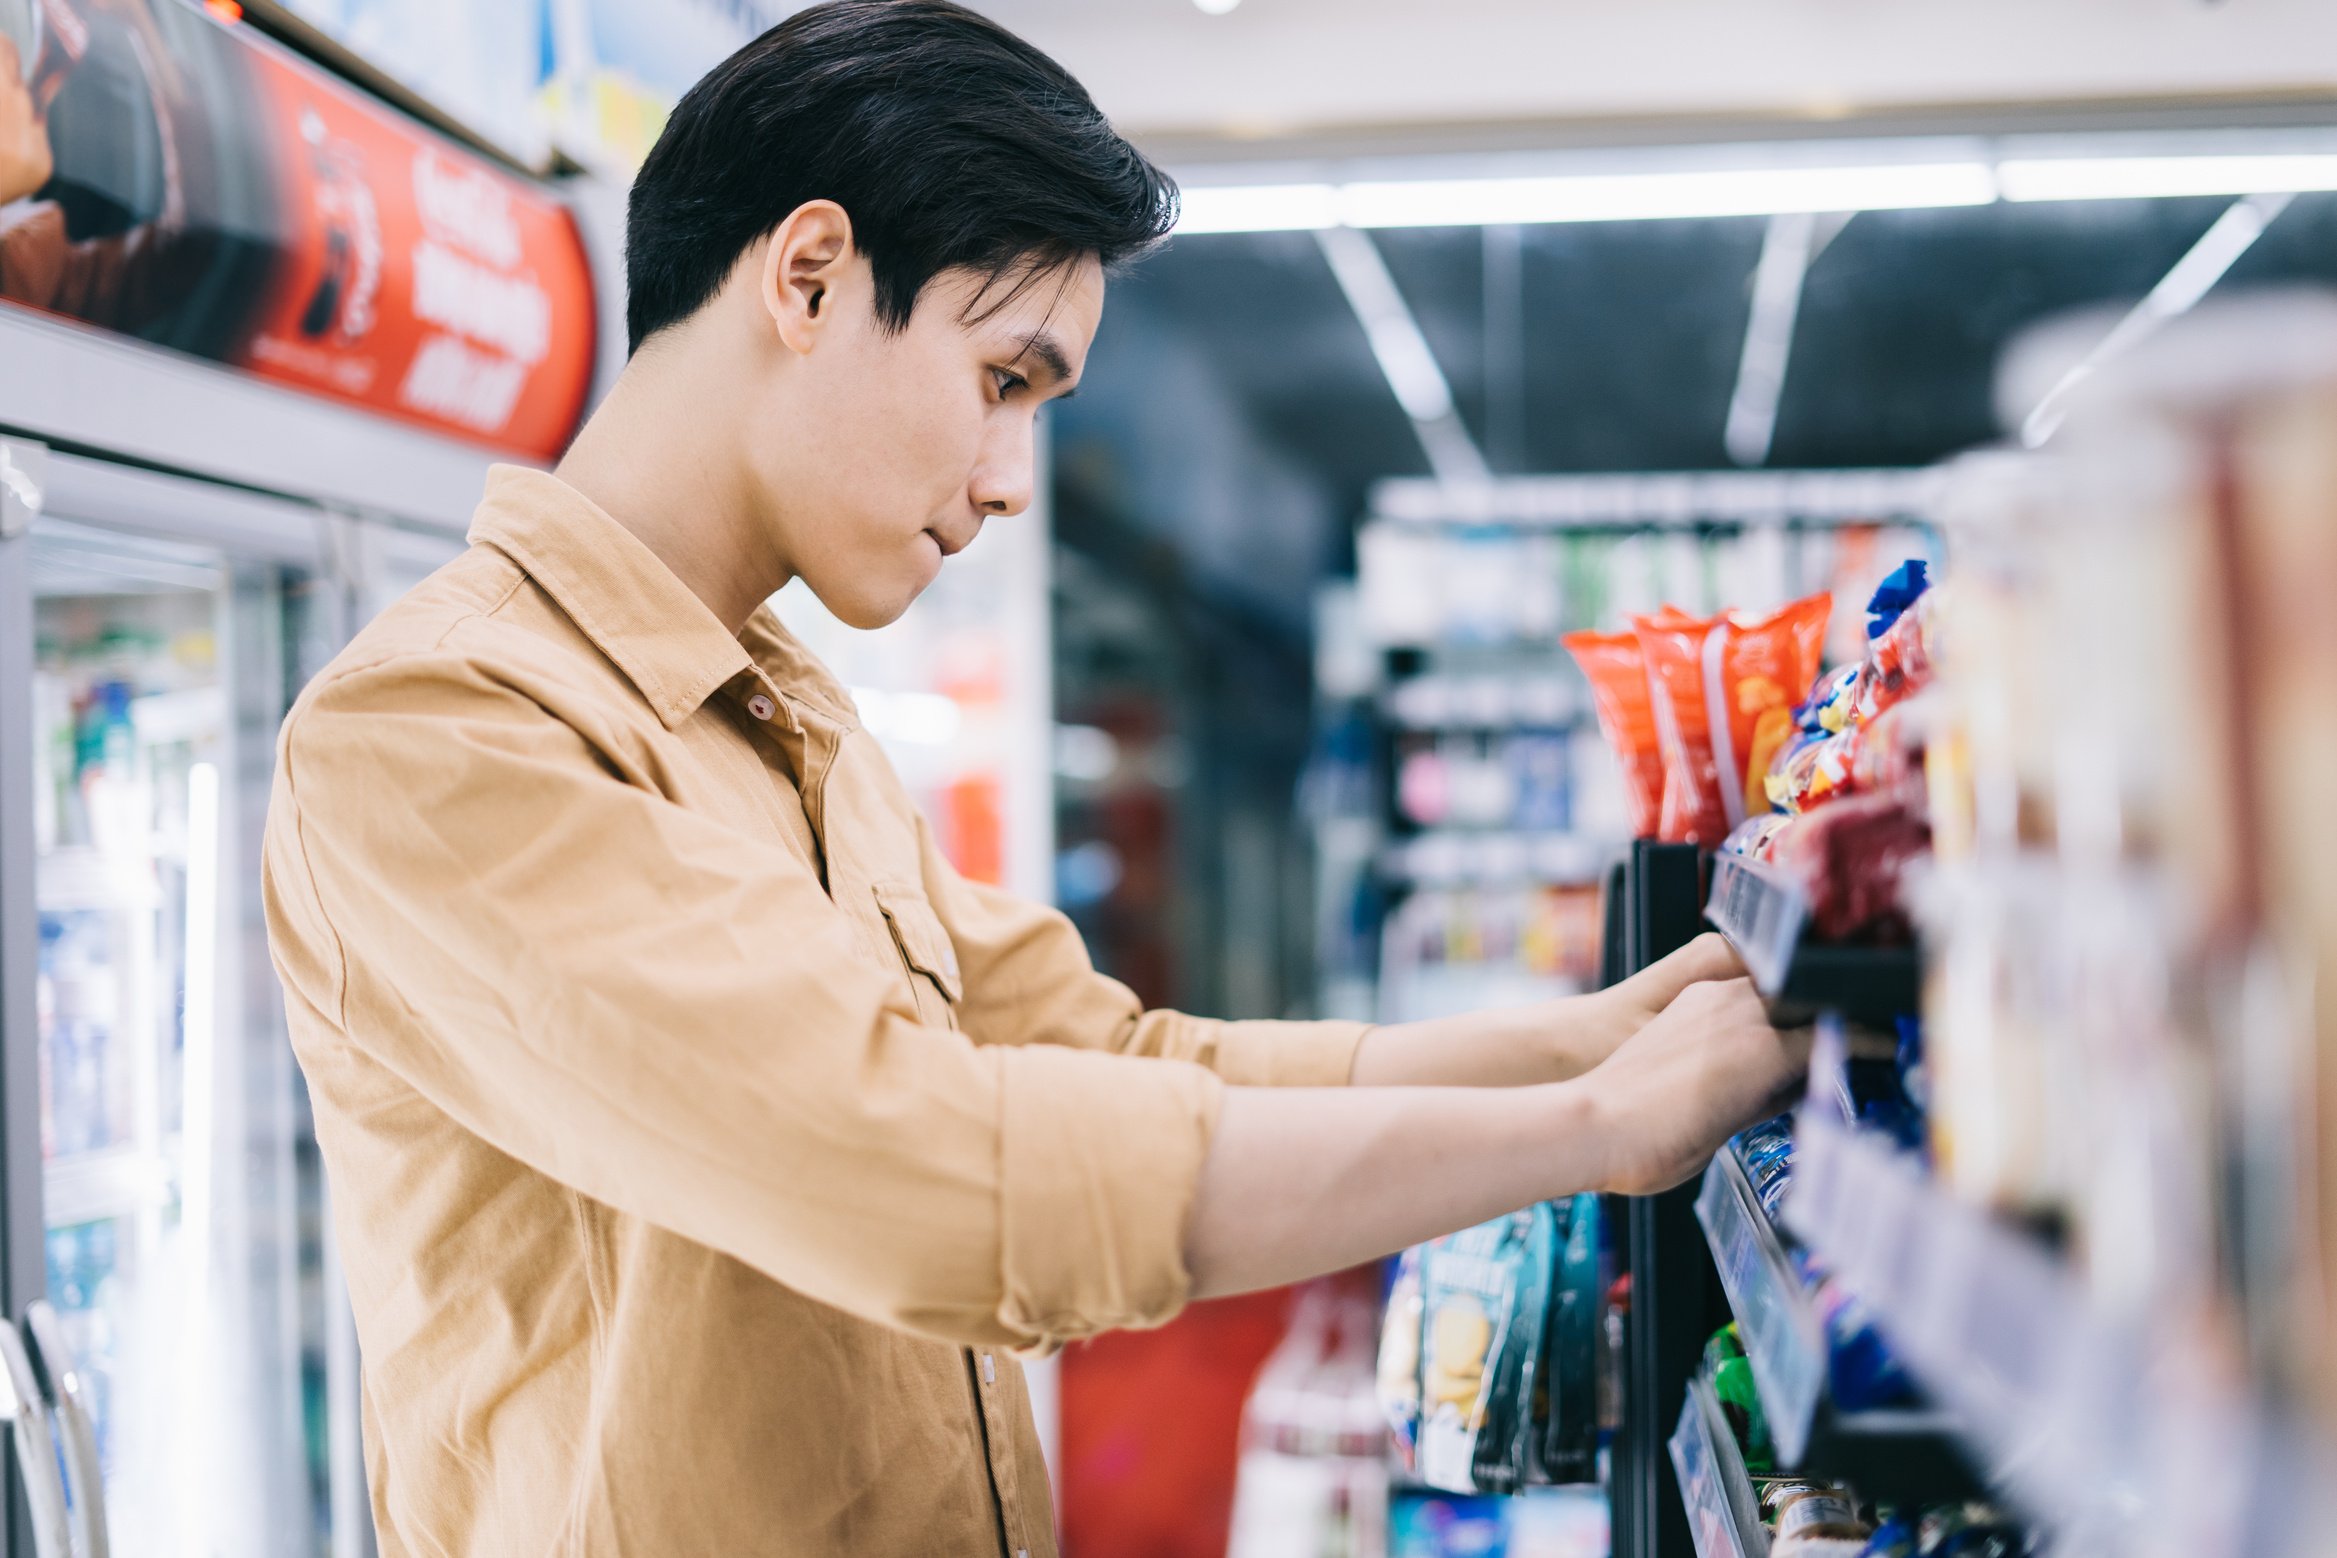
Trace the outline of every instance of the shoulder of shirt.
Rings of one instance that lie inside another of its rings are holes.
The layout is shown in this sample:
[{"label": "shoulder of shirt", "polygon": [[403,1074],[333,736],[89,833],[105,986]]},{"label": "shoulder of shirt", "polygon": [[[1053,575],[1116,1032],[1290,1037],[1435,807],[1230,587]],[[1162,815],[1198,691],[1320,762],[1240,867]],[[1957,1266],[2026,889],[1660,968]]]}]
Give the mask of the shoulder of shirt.
[{"label": "shoulder of shirt", "polygon": [[598,653],[580,633],[549,630],[551,622],[566,623],[555,607],[547,611],[543,622],[517,620],[518,611],[541,592],[517,562],[494,546],[475,542],[369,621],[302,689],[284,723],[289,731],[319,699],[373,673],[408,663],[419,670],[435,660],[450,666],[530,663],[537,667],[563,660],[598,661]]}]

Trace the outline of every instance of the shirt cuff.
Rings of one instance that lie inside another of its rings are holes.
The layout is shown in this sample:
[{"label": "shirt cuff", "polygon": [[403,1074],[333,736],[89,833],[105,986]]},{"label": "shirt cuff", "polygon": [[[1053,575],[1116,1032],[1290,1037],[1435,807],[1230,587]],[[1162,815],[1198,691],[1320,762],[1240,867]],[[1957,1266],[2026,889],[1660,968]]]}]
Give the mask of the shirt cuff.
[{"label": "shirt cuff", "polygon": [[1229,1085],[1264,1087],[1343,1087],[1349,1084],[1356,1053],[1371,1025],[1352,1021],[1257,1021],[1227,1021],[1218,1025],[1210,1068]]},{"label": "shirt cuff", "polygon": [[1225,1084],[1203,1068],[1179,1062],[1129,1058],[1047,1044],[998,1050],[1004,1071],[1001,1130],[1001,1324],[1025,1350],[1044,1350],[1106,1329],[1159,1325],[1181,1309],[1191,1291],[1183,1243],[1202,1167],[1215,1127]]}]

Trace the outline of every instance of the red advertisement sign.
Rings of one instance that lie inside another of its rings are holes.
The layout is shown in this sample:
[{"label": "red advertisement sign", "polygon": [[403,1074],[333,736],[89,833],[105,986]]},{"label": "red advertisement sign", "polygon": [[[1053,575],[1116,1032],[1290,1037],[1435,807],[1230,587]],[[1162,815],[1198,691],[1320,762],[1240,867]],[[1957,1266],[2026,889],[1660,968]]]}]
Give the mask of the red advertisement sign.
[{"label": "red advertisement sign", "polygon": [[0,0],[0,298],[218,361],[272,380],[541,460],[557,456],[580,417],[595,355],[591,274],[569,215],[545,193],[347,87],[253,33],[182,0]]}]

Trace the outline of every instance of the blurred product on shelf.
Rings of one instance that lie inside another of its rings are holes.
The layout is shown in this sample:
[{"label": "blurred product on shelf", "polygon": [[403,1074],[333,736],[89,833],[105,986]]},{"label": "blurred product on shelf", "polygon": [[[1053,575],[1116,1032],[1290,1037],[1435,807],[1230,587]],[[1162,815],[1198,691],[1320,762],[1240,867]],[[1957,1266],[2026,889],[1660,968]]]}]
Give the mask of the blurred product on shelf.
[{"label": "blurred product on shelf", "polygon": [[1301,1288],[1287,1334],[1260,1371],[1245,1408],[1228,1558],[1279,1558],[1292,1553],[1317,1558],[1384,1558],[1388,1551],[1389,1486],[1382,1405],[1374,1390],[1373,1345],[1378,1329],[1374,1303],[1350,1284],[1328,1279]]},{"label": "blurred product on shelf", "polygon": [[1389,718],[1398,728],[1430,730],[1458,727],[1496,730],[1514,728],[1557,730],[1573,725],[1581,716],[1580,692],[1571,679],[1556,671],[1503,674],[1481,671],[1420,674],[1389,685],[1383,698]]},{"label": "blurred product on shelf", "polygon": [[1532,1207],[1403,1253],[1383,1313],[1376,1389],[1401,1468],[1431,1487],[1455,1493],[1512,1493],[1530,1484],[1594,1482],[1605,1432],[1600,1399],[1607,1368],[1612,1259],[1603,1207],[1595,1194]]},{"label": "blurred product on shelf", "polygon": [[1430,1243],[1420,1257],[1419,1417],[1416,1470],[1424,1483],[1455,1492],[1511,1492],[1523,1485],[1538,1455],[1533,1410],[1557,1246],[1555,1219],[1548,1203],[1543,1203]]},{"label": "blurred product on shelf", "polygon": [[1446,733],[1432,738],[1407,733],[1398,741],[1397,800],[1403,819],[1425,829],[1443,826],[1508,827],[1523,830],[1562,831],[1572,817],[1569,790],[1569,739],[1552,731],[1520,730],[1497,734]]},{"label": "blurred product on shelf", "polygon": [[[1932,941],[1933,1148],[1945,1180],[1976,1201],[2061,1222],[2099,1301],[2203,1363],[2222,1359],[2228,1388],[2305,1393],[2337,1421],[2337,1316],[2330,1311],[2337,1218],[2337,1097],[2330,1057],[2337,1049],[2337,896],[2330,893],[2328,795],[2337,792],[2337,658],[2319,624],[2337,552],[2337,304],[2270,298],[2200,310],[2135,355],[2074,412],[2048,459],[1974,464],[1961,488],[1960,546],[1938,650],[1953,724],[1926,766],[1955,824],[1927,910]],[[2169,742],[2169,710],[2184,710],[2185,740]],[[2070,690],[2041,708],[2039,680]]]},{"label": "blurred product on shelf", "polygon": [[1513,1497],[1450,1494],[1418,1490],[1399,1490],[1390,1510],[1389,1558],[1608,1558],[1612,1550],[1610,1513],[1604,1489],[1592,1487],[1533,1488]]},{"label": "blurred product on shelf", "polygon": [[1632,837],[1656,837],[1661,825],[1666,783],[1643,647],[1636,632],[1602,633],[1583,631],[1567,635],[1562,642],[1577,661],[1590,686],[1601,730],[1622,774]]},{"label": "blurred product on shelf", "polygon": [[[1731,1439],[1718,1467],[1698,1467],[1704,1477],[1742,1477],[1743,1487],[1713,1490],[1716,1501],[1737,1506],[1756,1519],[1767,1558],[2020,1558],[2036,1550],[2029,1534],[2003,1512],[1985,1503],[1879,1504],[1865,1499],[1853,1485],[1827,1478],[1772,1470],[1770,1439],[1758,1393],[1751,1388],[1747,1360],[1733,1324],[1712,1336],[1699,1369],[1699,1388],[1719,1404],[1719,1424]],[[1746,1558],[1763,1558],[1762,1551],[1746,1539]]]},{"label": "blurred product on shelf", "polygon": [[1382,932],[1383,964],[1380,997],[1383,1021],[1409,1021],[1492,1004],[1523,1004],[1578,993],[1595,983],[1602,926],[1599,895],[1594,887],[1426,888],[1408,894],[1389,916]]},{"label": "blurred product on shelf", "polygon": [[1808,686],[1817,672],[1832,600],[1822,594],[1799,600],[1763,618],[1733,611],[1703,620],[1669,609],[1633,620],[1643,653],[1658,743],[1664,763],[1664,797],[1657,835],[1666,840],[1716,847],[1747,814],[1767,805],[1763,783],[1772,756],[1783,748],[1794,729],[1795,690]]}]

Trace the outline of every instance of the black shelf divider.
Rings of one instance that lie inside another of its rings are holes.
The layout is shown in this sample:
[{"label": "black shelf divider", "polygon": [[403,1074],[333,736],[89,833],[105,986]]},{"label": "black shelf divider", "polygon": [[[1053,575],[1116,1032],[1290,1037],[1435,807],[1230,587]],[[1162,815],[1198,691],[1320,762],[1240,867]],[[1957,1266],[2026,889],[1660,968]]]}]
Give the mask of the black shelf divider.
[{"label": "black shelf divider", "polygon": [[[1616,1558],[1694,1558],[1696,1551],[1667,1442],[1710,1332],[1730,1316],[1694,1212],[1695,1184],[1656,1196],[1625,1199],[1626,1254],[1633,1296],[1625,1333],[1624,1402],[1612,1477]],[[1609,976],[1624,978],[1692,940],[1703,928],[1706,858],[1696,847],[1640,841],[1634,845],[1623,875],[1622,892],[1609,905],[1609,928],[1621,931],[1620,959],[1609,958]]]}]

